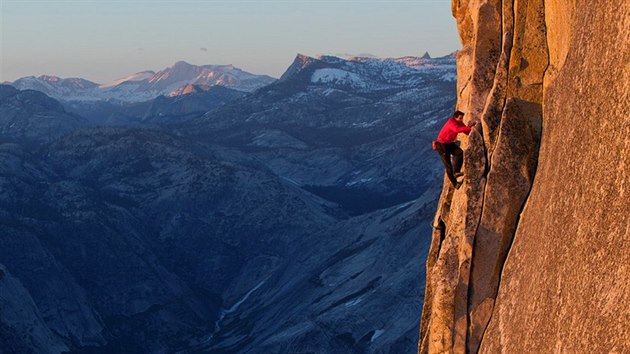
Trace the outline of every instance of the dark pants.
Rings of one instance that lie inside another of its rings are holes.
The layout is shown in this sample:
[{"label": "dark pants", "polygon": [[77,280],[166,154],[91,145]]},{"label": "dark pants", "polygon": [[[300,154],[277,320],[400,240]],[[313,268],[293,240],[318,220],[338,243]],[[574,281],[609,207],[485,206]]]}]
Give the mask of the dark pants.
[{"label": "dark pants", "polygon": [[[460,173],[463,162],[463,150],[457,146],[455,142],[447,144],[436,142],[436,149],[440,156],[443,162],[447,176],[454,186],[456,186],[457,182],[454,173]],[[453,162],[451,164],[451,157],[453,158]]]}]

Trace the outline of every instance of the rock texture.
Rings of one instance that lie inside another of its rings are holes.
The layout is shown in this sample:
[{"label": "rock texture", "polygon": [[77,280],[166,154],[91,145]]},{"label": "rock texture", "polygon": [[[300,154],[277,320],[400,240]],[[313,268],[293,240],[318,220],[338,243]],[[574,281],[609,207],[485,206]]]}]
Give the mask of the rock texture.
[{"label": "rock texture", "polygon": [[627,2],[615,0],[604,3],[592,1],[516,0],[453,0],[453,13],[457,20],[463,47],[458,56],[458,108],[468,113],[466,119],[480,123],[462,144],[465,149],[465,185],[455,191],[445,182],[434,223],[433,241],[427,264],[427,283],[418,352],[504,352],[508,353],[573,352],[620,353],[630,351],[630,289],[628,279],[630,259],[628,203],[630,129],[625,111],[629,105],[628,46],[630,7]]},{"label": "rock texture", "polygon": [[68,347],[45,324],[41,314],[32,298],[19,280],[12,276],[4,266],[0,264],[0,310],[3,320],[0,324],[0,342],[3,347],[0,351],[10,353],[26,353],[30,352],[51,353],[68,351]]}]

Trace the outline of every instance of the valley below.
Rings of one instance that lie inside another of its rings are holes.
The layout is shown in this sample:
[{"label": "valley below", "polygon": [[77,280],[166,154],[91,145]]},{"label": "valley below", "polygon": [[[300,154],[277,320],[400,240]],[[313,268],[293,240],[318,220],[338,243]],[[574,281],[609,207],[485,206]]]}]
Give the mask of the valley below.
[{"label": "valley below", "polygon": [[0,86],[0,353],[212,352],[219,353],[299,352],[304,353],[403,353],[416,351],[425,279],[425,263],[431,240],[432,221],[443,178],[440,159],[431,149],[431,141],[456,104],[455,57],[409,57],[393,59],[317,57],[298,55],[280,79],[262,78],[230,66],[195,66],[181,61],[163,71],[138,73],[105,85],[50,77],[30,77]]}]

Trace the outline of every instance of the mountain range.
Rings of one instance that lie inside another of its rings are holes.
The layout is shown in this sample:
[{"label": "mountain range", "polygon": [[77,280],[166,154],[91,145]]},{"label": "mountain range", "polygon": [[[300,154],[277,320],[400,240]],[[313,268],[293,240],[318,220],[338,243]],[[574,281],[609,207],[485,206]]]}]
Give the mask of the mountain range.
[{"label": "mountain range", "polygon": [[201,66],[193,65],[180,60],[170,67],[157,72],[145,71],[126,76],[108,83],[99,84],[80,78],[60,78],[56,76],[43,75],[38,77],[30,76],[6,83],[20,89],[29,89],[41,91],[56,99],[64,101],[98,101],[105,100],[123,102],[135,102],[146,101],[162,95],[167,96],[173,96],[190,92],[193,84],[197,91],[212,86],[222,86],[245,92],[251,92],[274,81],[273,77],[252,74],[230,65],[205,65]]},{"label": "mountain range", "polygon": [[[189,121],[183,126],[173,127],[182,134],[240,149],[263,161],[278,174],[315,193],[340,203],[355,212],[362,212],[411,200],[427,187],[438,175],[427,176],[433,170],[422,168],[423,156],[431,157],[429,142],[438,128],[439,117],[446,117],[455,103],[452,94],[454,86],[454,61],[451,57],[431,59],[378,60],[367,58],[354,58],[347,60],[334,57],[315,58],[298,55],[280,80],[255,92]],[[352,77],[360,79],[361,85],[349,84],[347,80],[321,80],[324,74],[334,73],[341,78]],[[417,66],[406,66],[411,61]]]},{"label": "mountain range", "polygon": [[[57,101],[40,92],[0,85],[0,122],[3,127],[0,146],[0,286],[0,342],[6,352],[201,352],[224,353],[283,352],[334,352],[355,353],[408,352],[416,348],[425,258],[430,244],[431,216],[437,201],[442,174],[430,143],[455,103],[455,67],[453,57],[389,59],[297,56],[282,78],[248,93],[221,86],[189,86],[173,97],[161,96],[142,102],[98,101]],[[56,121],[56,129],[21,129],[16,121],[27,121],[29,127],[45,127]]]}]

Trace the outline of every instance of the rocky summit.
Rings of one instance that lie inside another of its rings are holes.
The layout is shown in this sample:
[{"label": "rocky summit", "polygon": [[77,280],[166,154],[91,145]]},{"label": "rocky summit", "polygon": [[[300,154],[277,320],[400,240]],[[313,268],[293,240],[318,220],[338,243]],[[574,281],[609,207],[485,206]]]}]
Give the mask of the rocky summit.
[{"label": "rocky summit", "polygon": [[629,128],[626,110],[630,102],[627,59],[630,55],[627,39],[630,34],[628,3],[623,1],[561,1],[553,0],[501,1],[468,0],[452,2],[463,47],[457,56],[458,82],[458,108],[467,113],[467,122],[480,122],[462,144],[465,148],[465,183],[456,191],[445,181],[434,222],[433,240],[427,263],[427,279],[419,345],[419,353],[623,353],[630,352],[630,290],[628,279],[630,259],[628,197]]}]

